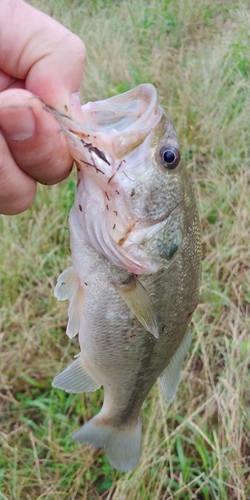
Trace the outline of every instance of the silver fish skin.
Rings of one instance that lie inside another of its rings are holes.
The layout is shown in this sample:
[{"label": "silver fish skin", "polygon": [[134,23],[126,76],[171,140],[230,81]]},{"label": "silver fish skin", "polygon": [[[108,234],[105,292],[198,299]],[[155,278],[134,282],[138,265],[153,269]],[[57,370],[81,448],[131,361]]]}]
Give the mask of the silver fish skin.
[{"label": "silver fish skin", "polygon": [[176,395],[182,363],[190,344],[190,321],[199,299],[201,260],[200,225],[192,185],[181,157],[177,138],[172,123],[159,105],[155,88],[147,83],[122,95],[83,106],[82,124],[53,111],[68,141],[70,151],[77,164],[78,176],[75,203],[70,212],[69,223],[73,266],[59,275],[54,295],[60,300],[70,299],[67,335],[71,338],[78,334],[81,351],[76,360],[53,380],[53,386],[71,392],[94,391],[102,385],[104,389],[104,402],[100,413],[87,423],[72,438],[95,447],[103,447],[110,463],[116,470],[131,471],[140,460],[142,432],[140,410],[145,399],[158,377],[165,398],[170,402]]}]

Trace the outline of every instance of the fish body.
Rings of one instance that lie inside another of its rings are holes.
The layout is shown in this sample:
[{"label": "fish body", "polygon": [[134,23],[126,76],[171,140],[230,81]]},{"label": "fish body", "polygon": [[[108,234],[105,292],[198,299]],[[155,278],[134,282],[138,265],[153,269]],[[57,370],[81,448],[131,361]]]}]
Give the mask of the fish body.
[{"label": "fish body", "polygon": [[118,470],[126,471],[134,468],[139,461],[141,445],[141,406],[158,377],[165,397],[169,402],[175,397],[182,363],[190,344],[190,320],[198,302],[199,291],[201,251],[198,213],[191,183],[180,155],[178,140],[171,122],[158,103],[156,89],[147,83],[119,96],[83,106],[82,124],[57,114],[63,131],[67,137],[70,151],[77,164],[78,176],[75,203],[70,212],[69,223],[73,266],[60,274],[54,295],[60,300],[70,299],[67,333],[70,338],[78,334],[81,351],[76,360],[53,380],[53,386],[72,392],[91,391],[104,386],[104,402],[100,413],[82,427],[72,438],[96,447],[103,447],[112,466]]}]

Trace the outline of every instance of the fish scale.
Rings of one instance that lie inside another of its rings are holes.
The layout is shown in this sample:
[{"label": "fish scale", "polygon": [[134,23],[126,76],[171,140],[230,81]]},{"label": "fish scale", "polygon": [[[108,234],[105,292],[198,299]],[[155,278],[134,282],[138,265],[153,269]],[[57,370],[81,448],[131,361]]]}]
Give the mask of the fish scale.
[{"label": "fish scale", "polygon": [[[70,299],[67,333],[70,338],[78,334],[81,352],[75,361],[54,379],[53,386],[71,392],[94,391],[102,385],[104,389],[104,402],[100,412],[75,433],[73,439],[97,447],[103,447],[112,466],[121,471],[133,470],[140,458],[142,431],[140,411],[144,400],[158,378],[165,398],[170,401],[174,398],[178,385],[182,363],[191,343],[190,328],[191,317],[198,303],[201,266],[200,225],[192,185],[181,157],[176,133],[171,122],[159,104],[155,88],[147,83],[115,97],[82,106],[82,119],[81,123],[50,110],[56,117],[68,142],[70,153],[77,163],[78,177],[75,202],[70,212],[69,223],[73,266],[59,276],[54,295],[60,300]],[[88,147],[81,141],[88,133],[89,137]]]}]

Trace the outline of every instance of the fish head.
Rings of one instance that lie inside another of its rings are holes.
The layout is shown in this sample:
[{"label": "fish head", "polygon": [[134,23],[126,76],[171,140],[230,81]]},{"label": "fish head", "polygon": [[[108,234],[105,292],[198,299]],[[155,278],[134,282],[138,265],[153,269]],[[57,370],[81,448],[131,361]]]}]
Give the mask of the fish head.
[{"label": "fish head", "polygon": [[129,207],[130,217],[137,222],[130,234],[125,234],[125,241],[122,240],[123,247],[128,249],[134,244],[137,248],[138,256],[140,251],[143,261],[143,251],[150,259],[152,264],[158,271],[159,267],[167,267],[177,254],[183,239],[185,228],[185,202],[187,183],[187,176],[184,163],[181,157],[180,148],[175,130],[172,123],[165,112],[161,108],[161,117],[159,122],[143,141],[127,158],[127,168],[125,167],[126,178],[123,182],[123,194],[126,207]]},{"label": "fish head", "polygon": [[114,264],[136,274],[151,273],[169,265],[177,255],[187,230],[185,215],[188,203],[192,203],[192,192],[180,151],[177,136],[171,121],[159,104],[155,86],[148,84],[143,84],[123,94],[101,101],[91,102],[83,106],[81,123],[57,113],[57,118],[68,140],[69,150],[77,165],[78,176],[75,202],[70,215],[70,225],[82,233],[82,241],[90,244]]}]

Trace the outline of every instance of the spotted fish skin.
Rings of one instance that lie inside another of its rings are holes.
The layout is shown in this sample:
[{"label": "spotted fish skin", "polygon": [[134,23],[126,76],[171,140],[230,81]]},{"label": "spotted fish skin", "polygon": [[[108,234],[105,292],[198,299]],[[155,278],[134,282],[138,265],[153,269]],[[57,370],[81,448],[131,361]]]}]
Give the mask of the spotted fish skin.
[{"label": "spotted fish skin", "polygon": [[72,392],[94,391],[102,385],[104,389],[104,402],[100,413],[77,431],[73,438],[95,447],[103,447],[112,466],[118,470],[127,471],[133,469],[139,461],[141,446],[141,406],[158,377],[167,401],[173,400],[177,389],[182,363],[190,344],[190,321],[199,299],[201,260],[200,226],[192,184],[180,155],[178,140],[171,122],[160,106],[153,86],[146,84],[119,96],[83,106],[82,124],[54,112],[68,141],[70,151],[77,164],[78,176],[75,202],[70,213],[69,220],[73,266],[60,275],[55,290],[56,297],[60,300],[70,299],[67,333],[70,338],[78,334],[81,351],[76,360],[53,380],[53,386]]}]

